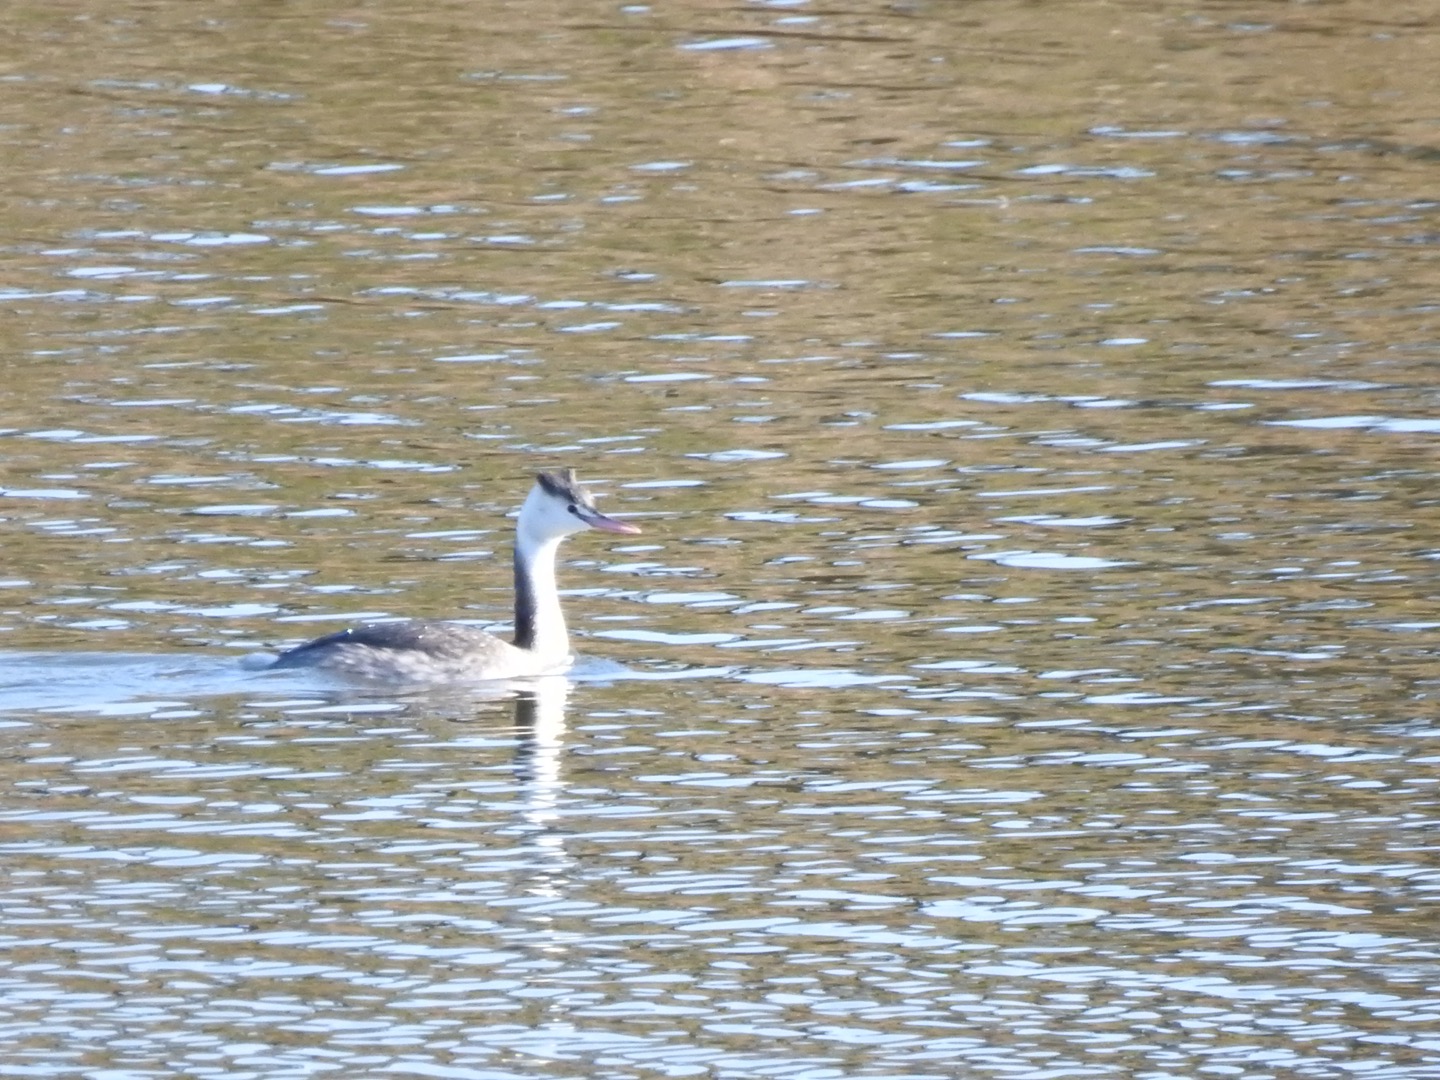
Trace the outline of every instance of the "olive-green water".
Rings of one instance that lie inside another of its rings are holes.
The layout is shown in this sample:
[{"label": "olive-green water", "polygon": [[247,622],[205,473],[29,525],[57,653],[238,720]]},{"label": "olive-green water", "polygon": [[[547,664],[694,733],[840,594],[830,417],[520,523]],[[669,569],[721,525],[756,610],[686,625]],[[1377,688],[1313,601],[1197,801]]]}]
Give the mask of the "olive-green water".
[{"label": "olive-green water", "polygon": [[[0,52],[0,545],[0,1076],[94,1080],[425,1077],[449,1080],[1259,1078],[1440,1078],[1440,586],[1440,81],[1440,33],[1427,4],[763,0],[325,2],[12,3]],[[377,616],[457,617],[502,629],[510,616],[509,521],[536,469],[573,465],[643,536],[580,535],[563,550],[562,587],[582,661],[576,677],[521,687],[343,688],[246,672],[240,658]]]}]

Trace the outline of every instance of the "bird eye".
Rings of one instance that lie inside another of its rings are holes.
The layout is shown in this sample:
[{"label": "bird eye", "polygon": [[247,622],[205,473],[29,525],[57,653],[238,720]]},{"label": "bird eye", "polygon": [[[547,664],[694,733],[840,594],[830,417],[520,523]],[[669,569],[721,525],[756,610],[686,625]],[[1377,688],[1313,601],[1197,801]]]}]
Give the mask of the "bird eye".
[{"label": "bird eye", "polygon": [[577,507],[573,502],[567,506],[567,511],[578,516],[578,512]]}]

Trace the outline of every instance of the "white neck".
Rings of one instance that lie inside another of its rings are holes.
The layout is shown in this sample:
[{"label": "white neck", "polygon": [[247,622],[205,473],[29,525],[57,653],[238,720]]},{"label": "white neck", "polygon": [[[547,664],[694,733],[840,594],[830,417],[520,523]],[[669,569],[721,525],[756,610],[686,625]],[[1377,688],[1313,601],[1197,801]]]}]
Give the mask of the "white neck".
[{"label": "white neck", "polygon": [[569,656],[568,636],[557,588],[555,564],[561,537],[535,541],[519,532],[516,539],[515,556],[515,645],[545,659],[560,662]]}]

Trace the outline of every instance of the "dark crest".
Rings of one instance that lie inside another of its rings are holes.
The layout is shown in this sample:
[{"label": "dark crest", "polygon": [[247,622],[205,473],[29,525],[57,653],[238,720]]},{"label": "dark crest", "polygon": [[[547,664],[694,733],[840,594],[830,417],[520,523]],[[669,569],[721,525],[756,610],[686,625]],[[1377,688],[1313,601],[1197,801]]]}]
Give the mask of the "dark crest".
[{"label": "dark crest", "polygon": [[567,468],[562,471],[552,472],[540,472],[536,478],[539,485],[549,494],[559,499],[582,506],[593,506],[592,498],[579,482],[573,468]]}]

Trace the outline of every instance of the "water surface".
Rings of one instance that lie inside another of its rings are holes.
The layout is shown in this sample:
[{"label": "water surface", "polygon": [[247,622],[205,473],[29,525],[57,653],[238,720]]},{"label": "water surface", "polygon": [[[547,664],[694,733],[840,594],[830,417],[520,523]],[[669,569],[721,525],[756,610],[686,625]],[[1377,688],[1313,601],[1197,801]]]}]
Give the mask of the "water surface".
[{"label": "water surface", "polygon": [[[13,13],[0,130],[9,166],[0,277],[8,378],[0,393],[0,726],[0,1054],[7,1076],[66,1077],[962,1077],[1439,1077],[1435,527],[1434,32],[1421,20],[1370,5],[849,4],[775,3],[221,5],[20,5]],[[575,538],[561,571],[582,665],[575,680],[390,692],[254,674],[239,660],[374,616],[458,617],[502,631],[509,617],[509,528],[533,471],[573,464],[643,536]]]}]

